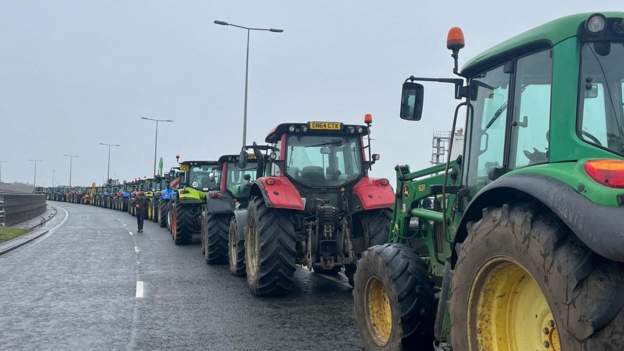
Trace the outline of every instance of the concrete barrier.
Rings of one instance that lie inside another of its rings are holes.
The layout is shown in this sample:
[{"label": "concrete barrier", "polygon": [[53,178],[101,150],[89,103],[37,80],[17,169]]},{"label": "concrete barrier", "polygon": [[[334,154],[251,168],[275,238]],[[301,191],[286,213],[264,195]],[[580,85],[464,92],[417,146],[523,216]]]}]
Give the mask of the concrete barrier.
[{"label": "concrete barrier", "polygon": [[0,193],[0,226],[10,226],[36,217],[44,213],[46,209],[46,194],[14,194]]}]

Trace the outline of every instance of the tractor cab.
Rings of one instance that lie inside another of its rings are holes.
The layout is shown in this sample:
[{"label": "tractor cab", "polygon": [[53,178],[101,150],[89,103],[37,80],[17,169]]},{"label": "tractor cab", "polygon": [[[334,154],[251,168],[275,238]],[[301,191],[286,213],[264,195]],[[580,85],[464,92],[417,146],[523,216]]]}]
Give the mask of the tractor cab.
[{"label": "tractor cab", "polygon": [[180,163],[180,170],[182,173],[182,177],[181,184],[185,187],[190,187],[199,191],[206,192],[219,189],[220,181],[220,170],[217,162],[211,161],[185,161]]},{"label": "tractor cab", "polygon": [[368,182],[368,172],[375,161],[379,159],[379,154],[371,155],[369,130],[372,118],[368,114],[366,118],[367,125],[349,125],[338,122],[327,122],[313,121],[305,123],[282,123],[266,137],[266,142],[273,145],[270,165],[264,168],[267,176],[284,177],[293,184],[301,195],[306,212],[315,213],[318,206],[327,205],[338,208],[338,212],[354,211],[359,206],[351,197],[354,189],[358,184]]},{"label": "tractor cab", "polygon": [[369,166],[364,159],[365,147],[362,138],[368,135],[368,127],[360,125],[345,125],[339,122],[310,122],[303,124],[281,124],[266,138],[267,142],[273,144],[280,153],[279,165],[275,171],[276,175],[285,175],[294,182],[305,188],[337,188],[355,182],[368,173]]},{"label": "tractor cab", "polygon": [[[244,161],[242,163],[240,155],[224,155],[219,158],[218,162],[221,167],[221,172],[220,193],[227,193],[236,199],[240,200],[244,199],[248,199],[252,185],[258,173],[258,168],[263,162],[257,162],[257,157],[255,153],[246,153]],[[260,157],[265,158],[267,157],[261,154]]]}]

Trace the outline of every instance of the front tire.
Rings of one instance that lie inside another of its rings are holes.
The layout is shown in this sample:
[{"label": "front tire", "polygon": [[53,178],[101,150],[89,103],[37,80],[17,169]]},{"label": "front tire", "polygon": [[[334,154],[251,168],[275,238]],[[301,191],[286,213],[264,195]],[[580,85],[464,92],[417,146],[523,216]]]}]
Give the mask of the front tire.
[{"label": "front tire", "polygon": [[357,266],[353,292],[355,318],[366,350],[374,350],[399,351],[403,349],[418,350],[433,350],[433,330],[436,306],[433,284],[427,273],[427,267],[411,248],[397,244],[385,244],[372,247],[365,251]]},{"label": "front tire", "polygon": [[622,350],[624,346],[624,321],[622,292],[624,288],[624,265],[603,258],[590,251],[568,228],[543,206],[530,204],[516,204],[484,209],[482,218],[469,226],[467,238],[461,247],[453,278],[453,289],[450,301],[453,349],[464,350],[495,349],[499,351],[518,350],[542,350],[571,351],[594,350]]},{"label": "front tire", "polygon": [[254,296],[282,295],[293,289],[296,252],[296,239],[294,223],[291,213],[285,211],[266,207],[263,198],[253,198],[249,208],[249,215],[245,237],[246,272],[249,288]]}]

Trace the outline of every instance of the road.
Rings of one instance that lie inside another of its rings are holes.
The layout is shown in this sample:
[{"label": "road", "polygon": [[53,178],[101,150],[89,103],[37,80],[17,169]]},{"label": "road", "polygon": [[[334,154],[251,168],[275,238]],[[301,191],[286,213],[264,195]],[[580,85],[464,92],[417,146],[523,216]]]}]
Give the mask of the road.
[{"label": "road", "polygon": [[358,333],[353,322],[351,290],[345,285],[302,270],[296,271],[297,288],[291,295],[279,298],[255,298],[249,293],[245,279],[232,276],[225,266],[209,266],[205,264],[198,245],[175,247],[166,229],[146,221],[144,233],[137,235],[135,218],[125,213],[96,207],[54,202],[59,214],[48,226],[55,228],[39,239],[0,257],[0,349],[65,350],[153,350],[158,349],[203,350],[361,350]]}]

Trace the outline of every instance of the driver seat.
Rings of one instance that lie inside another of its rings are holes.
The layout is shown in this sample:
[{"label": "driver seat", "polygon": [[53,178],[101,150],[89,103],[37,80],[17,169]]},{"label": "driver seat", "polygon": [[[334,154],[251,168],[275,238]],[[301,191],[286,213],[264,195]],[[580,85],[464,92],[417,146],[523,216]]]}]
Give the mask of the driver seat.
[{"label": "driver seat", "polygon": [[325,180],[324,171],[322,167],[318,166],[308,166],[303,168],[300,174],[300,178],[303,182],[311,184],[322,184]]}]

